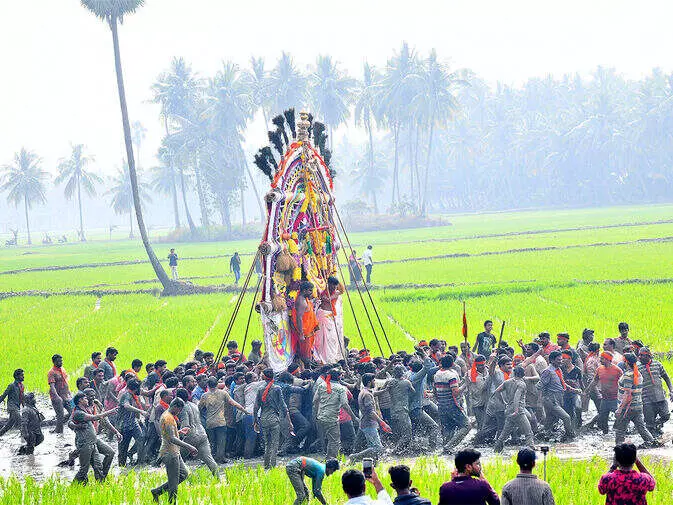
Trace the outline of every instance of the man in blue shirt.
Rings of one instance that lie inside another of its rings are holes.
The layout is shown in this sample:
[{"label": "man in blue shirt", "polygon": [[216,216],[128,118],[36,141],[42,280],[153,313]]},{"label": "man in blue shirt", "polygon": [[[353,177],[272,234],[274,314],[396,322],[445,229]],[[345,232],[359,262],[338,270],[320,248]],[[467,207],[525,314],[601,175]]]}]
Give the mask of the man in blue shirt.
[{"label": "man in blue shirt", "polygon": [[324,478],[330,475],[339,469],[339,462],[335,459],[329,458],[324,465],[311,458],[305,457],[298,457],[288,462],[286,466],[286,471],[289,479],[296,493],[297,497],[294,502],[294,505],[300,505],[304,502],[309,502],[309,497],[308,490],[304,482],[305,475],[312,479],[312,490],[314,497],[324,505],[327,505],[322,493],[322,483]]}]

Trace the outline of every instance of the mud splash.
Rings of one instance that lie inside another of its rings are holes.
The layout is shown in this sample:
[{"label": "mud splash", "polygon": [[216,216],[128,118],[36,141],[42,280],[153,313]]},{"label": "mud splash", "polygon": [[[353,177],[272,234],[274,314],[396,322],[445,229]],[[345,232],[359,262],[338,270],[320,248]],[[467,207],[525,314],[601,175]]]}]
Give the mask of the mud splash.
[{"label": "mud splash", "polygon": [[[0,439],[0,477],[6,478],[13,475],[21,479],[29,477],[41,481],[55,475],[69,480],[73,478],[78,469],[78,463],[71,467],[58,466],[74,448],[74,434],[66,428],[64,434],[59,435],[48,432],[52,429],[54,415],[48,397],[41,395],[38,399],[38,407],[47,418],[43,431],[46,440],[35,449],[35,454],[30,456],[16,455],[23,442],[18,430],[11,430]],[[609,461],[612,457],[612,448],[614,444],[614,432],[604,436],[601,432],[582,433],[574,443],[558,444],[536,441],[536,447],[548,444],[551,448],[551,454],[562,459],[575,459],[586,460],[597,456]],[[640,454],[663,461],[673,461],[673,451],[670,444],[673,439],[673,426],[669,423],[665,428],[664,435],[659,439],[665,442],[664,447],[639,451]],[[116,458],[110,473],[117,475],[131,471],[156,472],[164,469],[150,466],[121,468],[117,466]],[[491,447],[478,447],[484,459],[497,457]],[[507,446],[501,457],[512,458],[518,449],[514,446]],[[639,444],[643,441],[636,433],[628,432],[627,441]],[[381,460],[385,463],[399,461],[399,455],[388,454]],[[246,466],[257,466],[263,462],[259,457],[244,461]],[[199,466],[200,462],[188,461],[187,465],[193,468]],[[585,419],[589,419],[595,413],[591,411],[585,414]],[[279,465],[284,464],[289,458],[279,458]],[[474,430],[468,437],[468,441],[464,446],[469,446]],[[116,451],[116,442],[109,443]],[[322,455],[312,455],[320,459]],[[232,466],[233,462],[222,467]]]}]

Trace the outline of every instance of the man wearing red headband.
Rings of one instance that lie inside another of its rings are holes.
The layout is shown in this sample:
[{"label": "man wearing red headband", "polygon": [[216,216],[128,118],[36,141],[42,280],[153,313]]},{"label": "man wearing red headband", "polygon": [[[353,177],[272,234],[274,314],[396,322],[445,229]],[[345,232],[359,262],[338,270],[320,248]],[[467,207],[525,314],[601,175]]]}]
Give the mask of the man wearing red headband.
[{"label": "man wearing red headband", "polygon": [[473,412],[475,416],[477,429],[481,429],[483,422],[485,409],[488,398],[487,380],[489,376],[486,366],[486,358],[479,354],[474,357],[474,360],[471,364],[467,382],[468,394]]},{"label": "man wearing red headband", "polygon": [[648,430],[655,436],[661,435],[663,432],[662,428],[664,423],[669,420],[670,416],[667,398],[662,384],[662,380],[666,383],[672,402],[673,400],[673,390],[670,379],[662,364],[659,361],[653,360],[649,348],[643,347],[639,350],[640,374],[642,379],[643,393],[643,407],[644,415]]},{"label": "man wearing red headband", "polygon": [[586,390],[590,391],[597,383],[602,396],[597,423],[599,428],[602,429],[604,434],[608,434],[608,421],[609,413],[616,411],[618,404],[618,382],[623,373],[622,370],[613,363],[614,358],[611,352],[605,351],[600,355],[601,363]]}]

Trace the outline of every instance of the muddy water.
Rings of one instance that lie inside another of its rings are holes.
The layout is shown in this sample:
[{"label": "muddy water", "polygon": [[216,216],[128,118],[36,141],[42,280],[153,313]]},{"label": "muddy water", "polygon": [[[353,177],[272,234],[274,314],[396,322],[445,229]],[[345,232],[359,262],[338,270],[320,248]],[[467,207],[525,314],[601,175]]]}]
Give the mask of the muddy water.
[{"label": "muddy water", "polygon": [[[47,419],[43,432],[46,440],[35,449],[35,455],[18,455],[18,448],[24,444],[18,429],[12,430],[0,438],[0,477],[8,477],[14,475],[21,479],[30,476],[38,480],[43,480],[53,475],[57,475],[71,480],[78,468],[78,463],[71,467],[59,466],[59,462],[67,459],[68,453],[74,449],[74,433],[66,427],[63,434],[49,433],[53,428],[54,414],[47,396],[40,396],[38,400],[38,407]],[[598,456],[608,460],[612,459],[612,448],[614,444],[614,432],[605,435],[594,431],[581,434],[574,443],[558,444],[536,441],[536,446],[549,445],[553,454],[563,459],[587,459]],[[673,447],[671,443],[673,436],[673,424],[669,423],[661,440],[666,442],[664,447],[639,451],[643,455],[667,461],[673,460]],[[479,447],[484,459],[489,459],[495,455],[490,447]],[[642,439],[635,433],[628,433],[627,440],[640,445]],[[513,446],[506,448],[502,455],[505,459],[513,456],[517,449]],[[110,473],[119,474],[128,471],[117,467],[116,457]],[[262,463],[260,459],[246,460],[246,464],[255,465]],[[144,467],[144,471],[155,472],[164,470],[152,467]],[[190,461],[187,466],[193,467],[198,466],[196,462]],[[279,458],[279,464],[283,464],[287,458]],[[475,431],[468,435],[468,445]],[[116,442],[111,442],[111,446],[116,449]],[[386,459],[397,459],[393,454]],[[589,414],[585,414],[585,419],[590,419]],[[2,411],[2,417],[7,415]]]}]

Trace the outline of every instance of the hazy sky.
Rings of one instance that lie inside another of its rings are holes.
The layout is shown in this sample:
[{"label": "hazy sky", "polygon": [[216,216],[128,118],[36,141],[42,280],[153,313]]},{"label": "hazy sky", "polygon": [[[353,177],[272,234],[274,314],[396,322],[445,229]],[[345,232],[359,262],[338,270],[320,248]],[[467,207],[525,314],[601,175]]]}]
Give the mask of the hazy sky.
[{"label": "hazy sky", "polygon": [[[141,120],[149,131],[140,161],[148,167],[161,135],[157,106],[147,103],[151,96],[149,87],[173,56],[184,56],[202,76],[212,74],[227,58],[245,66],[251,55],[264,56],[271,67],[283,49],[292,53],[298,66],[305,67],[320,53],[330,54],[353,75],[359,75],[364,60],[381,66],[404,39],[423,55],[433,47],[456,67],[469,67],[491,82],[500,80],[517,85],[529,77],[574,72],[588,73],[598,65],[613,66],[629,77],[639,78],[656,66],[672,70],[673,32],[670,28],[671,9],[665,1],[571,0],[552,2],[541,0],[416,0],[409,2],[369,0],[345,0],[314,2],[195,0],[146,0],[146,5],[127,20],[119,32],[131,120]],[[22,145],[34,150],[44,158],[44,168],[54,171],[58,158],[69,154],[69,142],[84,143],[97,159],[97,170],[109,174],[123,157],[122,139],[109,28],[82,8],[78,0],[0,0],[0,50],[3,66],[0,99],[0,164],[7,163]],[[263,132],[257,127],[249,140],[254,145],[264,142]]]}]

